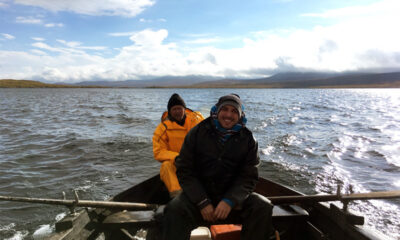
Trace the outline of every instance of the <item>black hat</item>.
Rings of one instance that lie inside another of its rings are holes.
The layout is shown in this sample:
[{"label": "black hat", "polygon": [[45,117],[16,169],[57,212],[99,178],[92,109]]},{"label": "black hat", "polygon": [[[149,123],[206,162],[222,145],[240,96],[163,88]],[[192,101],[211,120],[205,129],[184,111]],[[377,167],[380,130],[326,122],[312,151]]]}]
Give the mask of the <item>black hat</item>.
[{"label": "black hat", "polygon": [[239,114],[239,118],[241,118],[243,113],[242,110],[242,102],[238,94],[230,94],[228,95],[227,95],[220,97],[216,105],[217,109],[217,113],[219,113],[219,112],[223,106],[228,105],[230,105],[236,108]]},{"label": "black hat", "polygon": [[184,107],[185,109],[186,107],[186,105],[183,99],[176,93],[174,93],[170,98],[168,102],[168,103],[167,107],[169,112],[171,108],[176,105],[180,105]]}]

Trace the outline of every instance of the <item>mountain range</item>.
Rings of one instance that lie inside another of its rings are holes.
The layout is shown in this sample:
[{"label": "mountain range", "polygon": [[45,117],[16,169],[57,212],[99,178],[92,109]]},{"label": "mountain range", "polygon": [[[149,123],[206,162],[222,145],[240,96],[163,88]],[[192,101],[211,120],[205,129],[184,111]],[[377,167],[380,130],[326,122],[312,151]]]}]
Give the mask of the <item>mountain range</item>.
[{"label": "mountain range", "polygon": [[205,76],[170,76],[145,80],[107,81],[89,81],[77,83],[74,85],[83,86],[125,87],[172,87],[195,88],[255,88],[259,87],[270,88],[316,88],[321,87],[325,88],[334,87],[400,87],[400,72],[382,73],[340,73],[318,72],[288,72],[286,73],[279,73],[266,78],[252,79],[221,78]]},{"label": "mountain range", "polygon": [[0,80],[0,87],[117,87],[122,88],[126,87],[137,88],[336,88],[400,88],[400,72],[378,73],[362,73],[358,72],[348,73],[316,72],[287,72],[273,75],[269,77],[254,79],[221,78],[208,76],[199,76],[195,75],[187,76],[168,76],[144,80],[108,81],[86,81],[72,84],[64,82],[64,83],[53,84],[43,83],[35,81],[7,80]]}]

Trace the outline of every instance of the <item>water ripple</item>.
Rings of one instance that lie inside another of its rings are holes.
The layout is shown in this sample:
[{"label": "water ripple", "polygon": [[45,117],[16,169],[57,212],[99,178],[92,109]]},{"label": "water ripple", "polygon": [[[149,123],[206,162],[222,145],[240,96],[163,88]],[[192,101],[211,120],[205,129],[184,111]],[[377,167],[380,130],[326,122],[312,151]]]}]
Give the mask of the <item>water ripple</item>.
[{"label": "water ripple", "polygon": [[[333,193],[338,183],[347,188],[352,185],[356,191],[380,191],[400,188],[398,177],[400,165],[400,90],[387,90],[259,89],[73,89],[0,89],[0,182],[0,194],[38,197],[61,198],[63,190],[69,198],[73,198],[72,190],[77,190],[81,198],[103,200],[141,181],[158,172],[160,164],[153,159],[151,138],[172,93],[177,92],[184,98],[189,108],[200,111],[207,117],[211,107],[220,96],[233,92],[239,93],[244,103],[249,126],[259,143],[261,161],[260,175],[290,186],[305,193]],[[54,225],[56,215],[67,212],[65,208],[14,204],[3,201],[0,205],[0,236],[7,238],[31,239],[33,235],[46,232]],[[358,201],[351,205],[352,210],[361,212],[367,216],[366,224],[374,227],[387,234],[400,235],[400,221],[397,213],[400,205],[398,201]],[[29,214],[29,222],[25,221]]]}]

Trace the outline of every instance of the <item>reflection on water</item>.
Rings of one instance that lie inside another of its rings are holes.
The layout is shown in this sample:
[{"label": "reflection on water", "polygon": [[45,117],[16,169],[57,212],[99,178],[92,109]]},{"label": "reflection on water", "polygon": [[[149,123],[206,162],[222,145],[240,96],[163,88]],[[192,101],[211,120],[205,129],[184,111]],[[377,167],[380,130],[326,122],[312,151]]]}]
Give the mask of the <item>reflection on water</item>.
[{"label": "reflection on water", "polygon": [[[259,142],[260,154],[263,163],[260,169],[260,174],[306,193],[334,193],[337,185],[342,184],[346,190],[351,184],[354,190],[359,192],[393,190],[400,187],[399,177],[400,161],[400,90],[349,90],[261,89],[0,89],[0,190],[0,194],[35,197],[60,198],[63,190],[72,199],[72,190],[77,190],[82,199],[103,200],[157,173],[160,164],[152,159],[151,137],[171,94],[177,92],[184,98],[189,108],[200,111],[208,117],[210,108],[220,96],[233,92],[238,93],[244,102],[248,125]],[[27,239],[47,233],[53,229],[55,220],[67,212],[66,208],[37,205],[0,202],[0,239]],[[366,216],[366,224],[400,239],[400,218],[397,213],[400,209],[400,201],[370,201],[356,202],[350,205],[351,209]]]}]

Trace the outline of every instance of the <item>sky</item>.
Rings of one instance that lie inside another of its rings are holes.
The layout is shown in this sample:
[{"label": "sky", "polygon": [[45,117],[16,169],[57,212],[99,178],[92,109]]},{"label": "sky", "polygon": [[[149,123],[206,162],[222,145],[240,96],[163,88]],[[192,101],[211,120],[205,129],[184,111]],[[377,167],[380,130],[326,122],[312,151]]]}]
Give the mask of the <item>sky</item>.
[{"label": "sky", "polygon": [[260,78],[287,71],[331,71],[336,72],[351,71],[384,72],[400,71],[400,0],[196,0],[93,0],[89,1],[73,0],[0,0],[0,79],[25,79],[49,82],[72,82],[103,80],[113,81],[150,79],[163,76],[176,76],[199,75],[226,78]]}]

